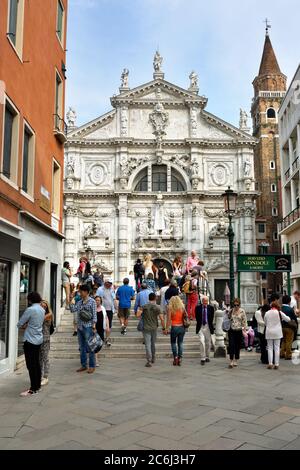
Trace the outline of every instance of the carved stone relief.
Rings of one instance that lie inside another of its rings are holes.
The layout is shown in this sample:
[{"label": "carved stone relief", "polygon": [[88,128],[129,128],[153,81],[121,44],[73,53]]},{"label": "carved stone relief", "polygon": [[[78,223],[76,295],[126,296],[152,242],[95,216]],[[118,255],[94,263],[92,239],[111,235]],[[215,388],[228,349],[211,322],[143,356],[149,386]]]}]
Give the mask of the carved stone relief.
[{"label": "carved stone relief", "polygon": [[104,183],[104,182],[107,178],[108,174],[108,171],[107,166],[101,163],[95,163],[90,166],[87,172],[90,181],[92,185],[98,186]]},{"label": "carved stone relief", "polygon": [[224,163],[217,163],[213,164],[209,164],[209,177],[212,185],[217,186],[225,186],[229,185],[230,179],[230,170],[228,165]]}]

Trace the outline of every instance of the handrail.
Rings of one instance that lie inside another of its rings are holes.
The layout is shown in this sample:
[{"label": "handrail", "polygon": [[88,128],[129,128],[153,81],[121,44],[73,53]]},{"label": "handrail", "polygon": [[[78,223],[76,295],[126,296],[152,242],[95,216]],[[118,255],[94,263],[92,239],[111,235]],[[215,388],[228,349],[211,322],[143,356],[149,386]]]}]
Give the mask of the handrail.
[{"label": "handrail", "polygon": [[296,220],[300,219],[300,207],[297,207],[292,211],[285,217],[282,220],[279,224],[280,228],[280,231],[284,230],[286,228],[296,221]]}]

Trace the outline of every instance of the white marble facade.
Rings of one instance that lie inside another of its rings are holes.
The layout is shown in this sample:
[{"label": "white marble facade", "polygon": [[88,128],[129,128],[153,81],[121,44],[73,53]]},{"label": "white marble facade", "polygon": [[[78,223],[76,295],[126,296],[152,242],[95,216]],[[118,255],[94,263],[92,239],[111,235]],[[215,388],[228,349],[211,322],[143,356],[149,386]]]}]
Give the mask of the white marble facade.
[{"label": "white marble facade", "polygon": [[[65,258],[76,268],[78,259],[89,246],[92,262],[119,282],[131,270],[136,259],[150,252],[153,258],[172,261],[177,253],[186,258],[191,249],[195,249],[205,261],[213,296],[217,280],[228,279],[228,259],[227,220],[224,215],[222,193],[229,186],[239,193],[238,210],[234,220],[235,242],[240,241],[241,253],[255,253],[255,202],[256,196],[253,167],[253,148],[256,142],[249,134],[227,123],[206,111],[207,98],[199,94],[197,74],[191,72],[189,89],[183,89],[165,80],[160,61],[154,64],[153,80],[133,89],[129,89],[128,70],[124,69],[121,78],[120,94],[111,98],[112,110],[89,123],[77,128],[72,120],[65,152]],[[241,288],[242,303],[250,311],[254,310],[257,299],[257,288],[254,274],[243,274]]]}]

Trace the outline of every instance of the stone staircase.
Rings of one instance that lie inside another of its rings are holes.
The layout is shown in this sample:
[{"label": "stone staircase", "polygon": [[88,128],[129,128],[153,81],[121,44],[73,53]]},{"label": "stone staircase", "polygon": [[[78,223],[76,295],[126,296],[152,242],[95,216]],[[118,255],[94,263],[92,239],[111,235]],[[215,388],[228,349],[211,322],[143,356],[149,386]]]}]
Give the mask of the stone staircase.
[{"label": "stone staircase", "polygon": [[[100,354],[102,358],[145,358],[145,347],[143,344],[143,338],[141,333],[137,331],[137,325],[138,321],[132,312],[129,320],[129,324],[127,328],[127,335],[120,335],[120,324],[116,313],[115,312],[111,334],[111,347],[103,347]],[[73,314],[69,311],[65,311],[60,324],[51,338],[51,346],[50,357],[57,359],[74,359],[79,357],[78,342],[77,337],[72,337],[73,329]],[[184,357],[189,358],[200,358],[199,339],[195,332],[196,324],[194,321],[185,336],[184,341]],[[170,341],[170,337],[162,334],[160,326],[158,329],[156,348],[156,353],[157,357],[172,357]]]}]

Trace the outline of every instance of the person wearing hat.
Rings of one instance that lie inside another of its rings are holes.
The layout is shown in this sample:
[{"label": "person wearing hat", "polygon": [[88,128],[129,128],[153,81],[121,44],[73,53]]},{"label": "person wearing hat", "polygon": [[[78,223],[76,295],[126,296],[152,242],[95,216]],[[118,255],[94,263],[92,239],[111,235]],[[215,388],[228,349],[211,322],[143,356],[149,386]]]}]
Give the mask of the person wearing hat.
[{"label": "person wearing hat", "polygon": [[110,333],[112,326],[113,315],[115,310],[115,301],[116,297],[113,285],[113,281],[111,277],[104,280],[104,285],[98,288],[96,294],[98,296],[102,299],[102,304],[106,310],[107,316],[109,320],[109,331],[106,337],[106,345],[109,346],[111,345],[110,337]]}]

